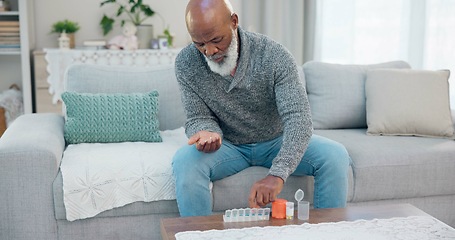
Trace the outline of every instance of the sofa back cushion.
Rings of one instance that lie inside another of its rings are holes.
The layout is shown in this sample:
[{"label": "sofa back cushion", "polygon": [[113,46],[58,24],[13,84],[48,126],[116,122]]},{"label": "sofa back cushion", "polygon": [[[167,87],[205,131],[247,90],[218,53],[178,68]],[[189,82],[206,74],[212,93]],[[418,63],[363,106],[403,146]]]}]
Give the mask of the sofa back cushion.
[{"label": "sofa back cushion", "polygon": [[313,120],[313,128],[318,129],[362,128],[367,127],[366,118],[366,111],[365,88],[366,73],[368,69],[385,68],[411,68],[408,63],[401,61],[396,61],[370,65],[347,65],[326,63],[311,61],[303,64],[304,78]]},{"label": "sofa back cushion", "polygon": [[158,117],[160,130],[169,130],[178,128],[184,126],[185,120],[185,115],[181,101],[179,87],[176,79],[173,65],[166,65],[150,67],[120,66],[90,65],[88,64],[77,64],[69,66],[65,74],[65,78],[64,87],[65,91],[83,93],[146,93],[156,89],[159,95],[159,108]]}]

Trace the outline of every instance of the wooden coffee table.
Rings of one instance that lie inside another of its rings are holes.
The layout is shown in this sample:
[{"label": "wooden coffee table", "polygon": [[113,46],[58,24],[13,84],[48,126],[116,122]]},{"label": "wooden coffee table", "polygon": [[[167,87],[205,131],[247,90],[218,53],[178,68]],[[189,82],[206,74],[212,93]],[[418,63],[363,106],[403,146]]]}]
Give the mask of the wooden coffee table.
[{"label": "wooden coffee table", "polygon": [[219,230],[233,228],[241,228],[259,226],[259,227],[272,226],[280,226],[293,224],[314,223],[330,222],[351,221],[362,219],[369,220],[376,218],[406,217],[411,216],[429,216],[428,214],[410,204],[398,204],[394,205],[364,206],[356,206],[344,208],[322,209],[311,209],[309,221],[305,221],[295,218],[291,220],[270,218],[269,221],[235,222],[224,222],[221,214],[208,216],[198,217],[166,218],[161,220],[161,232],[163,240],[175,240],[175,234],[179,232],[199,230],[200,231],[215,229]]}]

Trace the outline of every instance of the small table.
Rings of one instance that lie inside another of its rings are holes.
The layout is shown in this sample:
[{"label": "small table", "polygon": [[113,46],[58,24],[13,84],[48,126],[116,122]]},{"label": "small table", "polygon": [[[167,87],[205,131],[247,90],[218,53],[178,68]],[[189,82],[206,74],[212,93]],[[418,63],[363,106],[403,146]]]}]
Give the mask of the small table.
[{"label": "small table", "polygon": [[161,219],[161,232],[163,240],[175,240],[175,234],[179,232],[199,230],[203,231],[212,229],[216,229],[220,230],[232,228],[259,227],[272,226],[295,225],[302,224],[306,222],[315,224],[325,222],[353,221],[361,219],[370,220],[376,218],[389,218],[398,217],[421,216],[429,216],[428,214],[410,204],[397,204],[393,205],[365,206],[355,206],[344,208],[322,209],[310,209],[310,217],[308,221],[299,220],[295,217],[291,220],[270,218],[269,221],[235,222],[224,222],[221,214],[208,216],[194,217],[171,218]]}]

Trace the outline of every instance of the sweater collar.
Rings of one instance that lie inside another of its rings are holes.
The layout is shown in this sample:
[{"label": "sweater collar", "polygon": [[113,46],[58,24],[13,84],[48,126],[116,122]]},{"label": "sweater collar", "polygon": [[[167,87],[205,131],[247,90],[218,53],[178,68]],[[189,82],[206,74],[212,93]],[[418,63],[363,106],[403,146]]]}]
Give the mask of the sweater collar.
[{"label": "sweater collar", "polygon": [[229,86],[228,92],[230,91],[242,81],[244,77],[249,66],[248,65],[248,60],[250,57],[250,46],[249,42],[248,37],[240,26],[236,29],[238,29],[239,41],[239,47],[240,49],[239,54],[239,58],[237,63],[237,67],[233,80]]}]

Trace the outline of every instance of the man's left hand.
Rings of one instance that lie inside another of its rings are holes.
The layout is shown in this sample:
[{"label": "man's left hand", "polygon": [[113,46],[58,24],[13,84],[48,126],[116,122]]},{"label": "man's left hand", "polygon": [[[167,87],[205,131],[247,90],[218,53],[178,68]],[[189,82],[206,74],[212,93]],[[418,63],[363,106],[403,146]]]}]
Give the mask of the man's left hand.
[{"label": "man's left hand", "polygon": [[209,153],[217,151],[221,146],[222,141],[220,136],[218,133],[202,130],[193,135],[188,141],[188,144],[191,145],[196,144],[196,148],[200,151],[207,153]]},{"label": "man's left hand", "polygon": [[249,199],[249,206],[252,208],[257,208],[262,207],[275,200],[277,196],[281,191],[285,182],[279,177],[270,175],[259,181],[254,184],[251,189]]}]

